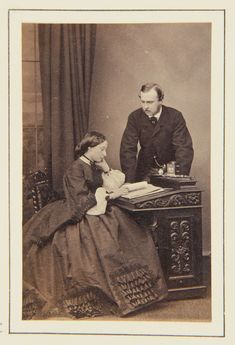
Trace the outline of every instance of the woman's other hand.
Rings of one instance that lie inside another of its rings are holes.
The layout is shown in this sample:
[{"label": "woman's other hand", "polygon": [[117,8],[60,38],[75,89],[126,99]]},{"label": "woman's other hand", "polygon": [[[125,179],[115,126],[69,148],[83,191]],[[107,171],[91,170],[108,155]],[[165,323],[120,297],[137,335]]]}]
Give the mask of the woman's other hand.
[{"label": "woman's other hand", "polygon": [[113,191],[113,192],[109,194],[109,197],[110,199],[114,199],[118,198],[123,195],[127,193],[128,193],[128,189],[124,186],[123,186],[119,188]]}]

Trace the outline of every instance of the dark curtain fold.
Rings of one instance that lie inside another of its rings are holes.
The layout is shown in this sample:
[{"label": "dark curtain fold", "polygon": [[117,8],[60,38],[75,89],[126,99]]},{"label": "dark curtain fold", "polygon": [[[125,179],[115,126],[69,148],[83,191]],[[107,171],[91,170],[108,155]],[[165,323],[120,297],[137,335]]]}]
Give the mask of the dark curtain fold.
[{"label": "dark curtain fold", "polygon": [[46,166],[51,177],[54,190],[60,193],[62,192],[62,180],[65,169],[68,167],[74,158],[74,148],[88,130],[89,118],[89,110],[90,96],[95,47],[96,29],[96,24],[39,24],[39,46],[43,112],[44,120],[44,138],[45,148],[44,157]]}]

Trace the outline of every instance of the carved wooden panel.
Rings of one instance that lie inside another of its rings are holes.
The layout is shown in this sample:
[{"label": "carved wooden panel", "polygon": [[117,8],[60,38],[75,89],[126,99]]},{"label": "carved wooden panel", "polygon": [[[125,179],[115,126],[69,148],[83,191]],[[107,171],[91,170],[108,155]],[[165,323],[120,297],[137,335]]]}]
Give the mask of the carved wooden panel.
[{"label": "carved wooden panel", "polygon": [[180,275],[191,274],[193,273],[192,252],[191,244],[192,242],[192,231],[190,219],[182,219],[176,218],[175,220],[171,220],[170,224],[169,233],[170,246],[171,250],[170,257],[170,263],[169,270],[170,275]]},{"label": "carved wooden panel", "polygon": [[172,207],[193,206],[194,206],[202,204],[201,203],[201,193],[199,192],[190,192],[186,193],[176,194],[164,197],[146,201],[140,202],[135,205],[137,209],[159,208]]}]

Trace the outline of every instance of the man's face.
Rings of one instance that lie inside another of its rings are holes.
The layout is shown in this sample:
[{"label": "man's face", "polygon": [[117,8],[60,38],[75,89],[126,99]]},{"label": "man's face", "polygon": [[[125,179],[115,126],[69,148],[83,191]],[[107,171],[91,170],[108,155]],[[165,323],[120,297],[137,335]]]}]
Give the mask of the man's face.
[{"label": "man's face", "polygon": [[146,92],[141,92],[140,95],[140,99],[143,111],[144,111],[146,115],[151,116],[155,115],[160,109],[161,105],[162,105],[162,101],[159,101],[158,96],[155,90],[151,89],[150,91]]}]

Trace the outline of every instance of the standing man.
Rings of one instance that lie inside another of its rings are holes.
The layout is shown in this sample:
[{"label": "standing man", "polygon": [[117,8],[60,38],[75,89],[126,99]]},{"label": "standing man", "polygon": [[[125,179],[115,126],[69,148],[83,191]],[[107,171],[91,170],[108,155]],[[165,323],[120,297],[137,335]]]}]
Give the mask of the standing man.
[{"label": "standing man", "polygon": [[[129,115],[127,124],[124,132],[122,138],[120,150],[120,157],[121,167],[126,176],[126,182],[132,182],[146,180],[152,167],[166,164],[171,161],[176,161],[180,167],[180,174],[189,175],[194,153],[192,145],[192,140],[184,119],[181,113],[176,109],[162,105],[164,95],[163,91],[159,85],[155,83],[147,83],[141,87],[139,95],[141,107],[133,112]],[[137,152],[138,142],[140,145],[140,150],[137,159]]]}]

